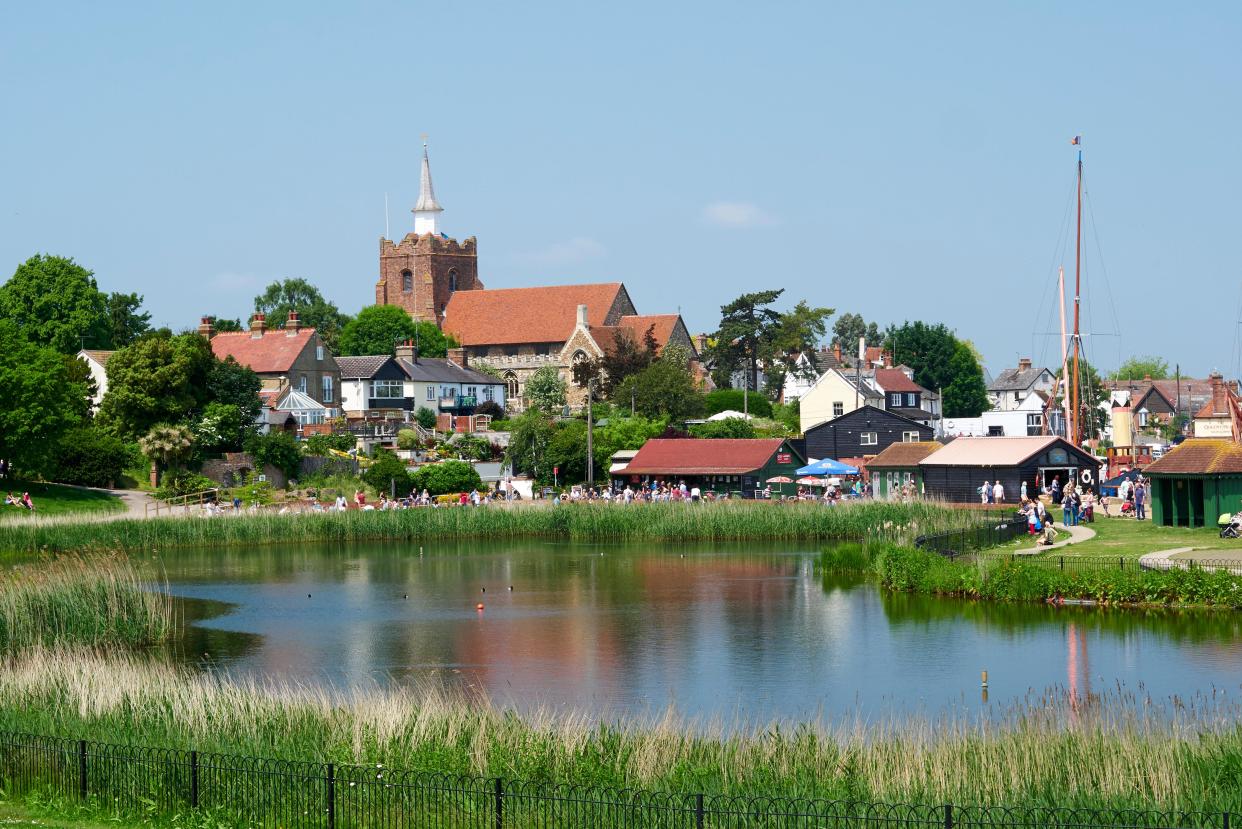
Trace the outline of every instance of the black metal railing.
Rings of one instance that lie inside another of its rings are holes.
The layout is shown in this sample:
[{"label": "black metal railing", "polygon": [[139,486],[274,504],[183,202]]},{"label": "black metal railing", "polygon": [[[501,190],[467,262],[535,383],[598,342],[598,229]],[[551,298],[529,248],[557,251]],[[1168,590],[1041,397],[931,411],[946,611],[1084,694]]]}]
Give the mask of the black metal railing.
[{"label": "black metal railing", "polygon": [[981,562],[1013,561],[1026,566],[1035,566],[1069,572],[1136,572],[1142,570],[1188,570],[1223,571],[1236,575],[1242,575],[1242,559],[1178,559],[1141,562],[1137,557],[1076,556],[1054,555],[1050,554],[1026,555],[995,552],[978,557]]},{"label": "black metal railing", "polygon": [[1028,520],[1020,514],[995,515],[981,520],[973,526],[955,530],[918,536],[914,543],[916,547],[951,558],[996,547],[1028,534]]},{"label": "black metal railing", "polygon": [[666,827],[678,829],[784,827],[795,829],[829,826],[874,829],[1018,829],[1042,827],[1069,829],[1231,829],[1229,812],[1104,811],[1067,808],[888,804],[853,801],[674,793],[390,770],[381,764],[363,766],[253,758],[0,732],[0,786],[6,798],[19,799],[31,794],[95,805],[112,816],[176,817],[196,810],[236,825],[291,828],[400,827],[505,829],[509,827]]}]

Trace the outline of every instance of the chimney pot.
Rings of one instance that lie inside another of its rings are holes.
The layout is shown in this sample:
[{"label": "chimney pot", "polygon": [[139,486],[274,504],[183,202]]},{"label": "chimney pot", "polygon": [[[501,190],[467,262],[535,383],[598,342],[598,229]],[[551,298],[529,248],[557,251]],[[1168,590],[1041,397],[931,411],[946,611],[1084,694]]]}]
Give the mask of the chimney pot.
[{"label": "chimney pot", "polygon": [[214,331],[213,318],[209,316],[202,316],[198,328],[198,333],[205,338],[210,339],[214,336]]},{"label": "chimney pot", "polygon": [[417,362],[418,354],[414,341],[411,339],[407,339],[396,346],[395,353],[396,357],[412,362]]},{"label": "chimney pot", "polygon": [[300,328],[300,318],[298,312],[290,311],[285,326],[287,333],[291,336],[296,334]]},{"label": "chimney pot", "polygon": [[262,337],[266,329],[266,321],[265,314],[261,313],[255,313],[251,319],[250,328],[251,336],[257,338]]},{"label": "chimney pot", "polygon": [[[447,350],[447,356],[450,361],[462,368],[468,368],[468,360],[465,347],[456,347]],[[580,306],[581,309],[586,306]]]},{"label": "chimney pot", "polygon": [[1018,369],[1021,371],[1029,370],[1032,366],[1032,362],[1031,358],[1027,357],[1021,357],[1018,362]]}]

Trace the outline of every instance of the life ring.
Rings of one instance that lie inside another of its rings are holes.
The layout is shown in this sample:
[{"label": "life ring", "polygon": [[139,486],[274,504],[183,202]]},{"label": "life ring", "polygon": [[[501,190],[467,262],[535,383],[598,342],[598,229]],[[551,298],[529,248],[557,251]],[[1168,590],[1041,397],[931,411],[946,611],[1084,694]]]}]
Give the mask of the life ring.
[{"label": "life ring", "polygon": [[1093,478],[1092,474],[1090,470],[1083,470],[1080,474],[1080,481],[1085,484],[1089,485],[1093,482]]}]

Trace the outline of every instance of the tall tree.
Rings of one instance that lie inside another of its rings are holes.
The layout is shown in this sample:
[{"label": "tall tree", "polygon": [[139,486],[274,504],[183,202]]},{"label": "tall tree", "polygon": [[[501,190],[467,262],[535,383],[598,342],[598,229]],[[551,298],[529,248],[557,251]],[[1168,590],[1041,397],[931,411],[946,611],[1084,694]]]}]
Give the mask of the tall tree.
[{"label": "tall tree", "polygon": [[209,398],[209,379],[214,358],[205,339],[196,334],[185,334],[172,338],[146,337],[112,355],[107,365],[108,389],[99,411],[99,421],[113,432],[126,439],[136,439],[157,424],[176,424],[184,421]]},{"label": "tall tree", "polygon": [[240,364],[231,355],[222,361],[215,360],[209,370],[206,383],[208,393],[211,400],[218,403],[235,406],[247,424],[254,423],[263,407],[259,395],[262,385],[261,379],[253,370]]},{"label": "tall tree", "polygon": [[510,433],[510,439],[506,451],[506,460],[516,473],[529,475],[539,482],[552,480],[551,467],[545,464],[545,455],[554,433],[553,427],[547,416],[536,408],[531,408],[513,421]]},{"label": "tall tree", "polygon": [[347,356],[392,354],[396,344],[407,339],[416,341],[420,356],[435,357],[444,357],[448,348],[457,346],[456,341],[438,328],[434,323],[423,321],[416,322],[403,308],[391,305],[375,305],[364,308],[343,327],[339,340],[339,352]]},{"label": "tall tree", "polygon": [[839,347],[844,354],[855,354],[858,346],[859,339],[864,338],[867,343],[878,345],[881,337],[878,327],[875,322],[867,323],[860,314],[852,313],[843,313],[837,320],[833,326],[833,335],[831,344]]},{"label": "tall tree", "polygon": [[107,296],[107,305],[111,334],[111,347],[115,349],[126,347],[151,330],[150,321],[151,314],[147,312],[139,312],[144,298],[135,292],[127,294],[114,292]]},{"label": "tall tree", "polygon": [[349,318],[340,312],[336,305],[326,300],[318,288],[302,278],[290,278],[271,283],[262,294],[255,298],[254,311],[266,315],[269,326],[276,327],[284,324],[290,312],[297,312],[302,326],[315,328],[329,349],[335,351],[341,331]]},{"label": "tall tree", "polygon": [[789,311],[781,314],[761,353],[765,366],[769,393],[775,398],[783,388],[786,374],[803,372],[798,363],[798,359],[801,354],[814,351],[827,332],[827,320],[834,314],[834,309],[823,307],[810,307],[806,301],[800,301]]},{"label": "tall tree", "polygon": [[1131,356],[1119,366],[1117,370],[1111,373],[1110,379],[1117,380],[1142,380],[1149,376],[1152,380],[1160,380],[1169,379],[1169,365],[1166,361],[1156,356]]},{"label": "tall tree", "polygon": [[934,392],[940,390],[944,391],[943,412],[945,417],[977,417],[988,407],[982,369],[969,346],[960,340],[943,324],[929,324],[921,321],[907,322],[900,326],[891,326],[886,333],[884,346],[892,353],[895,362],[906,365],[913,369],[915,382]]},{"label": "tall tree", "polygon": [[704,397],[695,386],[694,379],[687,366],[675,360],[662,357],[641,372],[626,379],[615,391],[614,396],[618,401],[633,400],[635,411],[645,417],[665,419],[671,424],[700,415],[704,410],[705,402]]},{"label": "tall tree", "polygon": [[740,368],[745,370],[745,387],[756,391],[756,371],[761,349],[766,347],[780,321],[781,314],[769,306],[783,294],[783,288],[745,294],[721,307],[721,324],[714,336],[715,345],[711,349],[710,357],[714,363],[713,378],[719,388],[730,387],[733,373]]},{"label": "tall tree", "polygon": [[70,258],[47,255],[35,255],[19,266],[11,278],[0,287],[0,316],[13,322],[24,338],[37,345],[48,346],[64,354],[72,354],[83,348],[110,348],[112,344],[112,331],[106,296],[98,288],[92,272],[78,265]]},{"label": "tall tree", "polygon": [[54,349],[29,342],[11,320],[0,318],[0,455],[19,472],[36,475],[44,473],[54,461],[55,448],[65,431],[81,424],[86,407],[86,389],[83,383],[71,381],[66,359]]},{"label": "tall tree", "polygon": [[628,377],[642,371],[656,359],[658,344],[654,335],[654,324],[644,334],[641,342],[627,329],[617,329],[613,334],[612,348],[608,350],[598,359],[581,361],[573,366],[573,380],[578,386],[585,387],[589,381],[594,380],[597,392],[605,399],[610,399],[615,388]]},{"label": "tall tree", "polygon": [[524,394],[532,406],[546,413],[551,413],[566,405],[566,385],[555,366],[544,366],[535,372],[525,384]]}]

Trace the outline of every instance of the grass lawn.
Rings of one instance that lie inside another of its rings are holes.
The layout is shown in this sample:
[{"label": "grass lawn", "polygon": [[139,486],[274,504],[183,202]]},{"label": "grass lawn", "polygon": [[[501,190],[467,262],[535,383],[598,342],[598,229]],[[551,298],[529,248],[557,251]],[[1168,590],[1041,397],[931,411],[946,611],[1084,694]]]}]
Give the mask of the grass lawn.
[{"label": "grass lawn", "polygon": [[1187,528],[1156,526],[1149,521],[1100,517],[1097,512],[1097,521],[1087,526],[1097,531],[1096,538],[1055,551],[1058,555],[1092,557],[1137,557],[1147,553],[1181,547],[1202,548],[1213,551],[1231,550],[1242,551],[1242,540],[1219,538],[1218,530],[1214,527],[1191,529]]},{"label": "grass lawn", "polygon": [[126,825],[120,822],[110,821],[106,823],[93,821],[40,816],[31,810],[19,804],[7,803],[0,803],[0,827],[12,826],[23,827],[48,827],[52,829],[103,829],[103,827],[116,827]]},{"label": "grass lawn", "polygon": [[[28,491],[35,504],[38,515],[42,517],[75,514],[111,512],[124,510],[124,504],[117,498],[102,492],[52,484],[31,483],[19,481],[7,481],[0,488],[6,496],[10,491],[20,497],[21,493]],[[11,521],[29,518],[32,514],[23,509],[11,506],[2,506],[0,510],[0,521]]]}]

